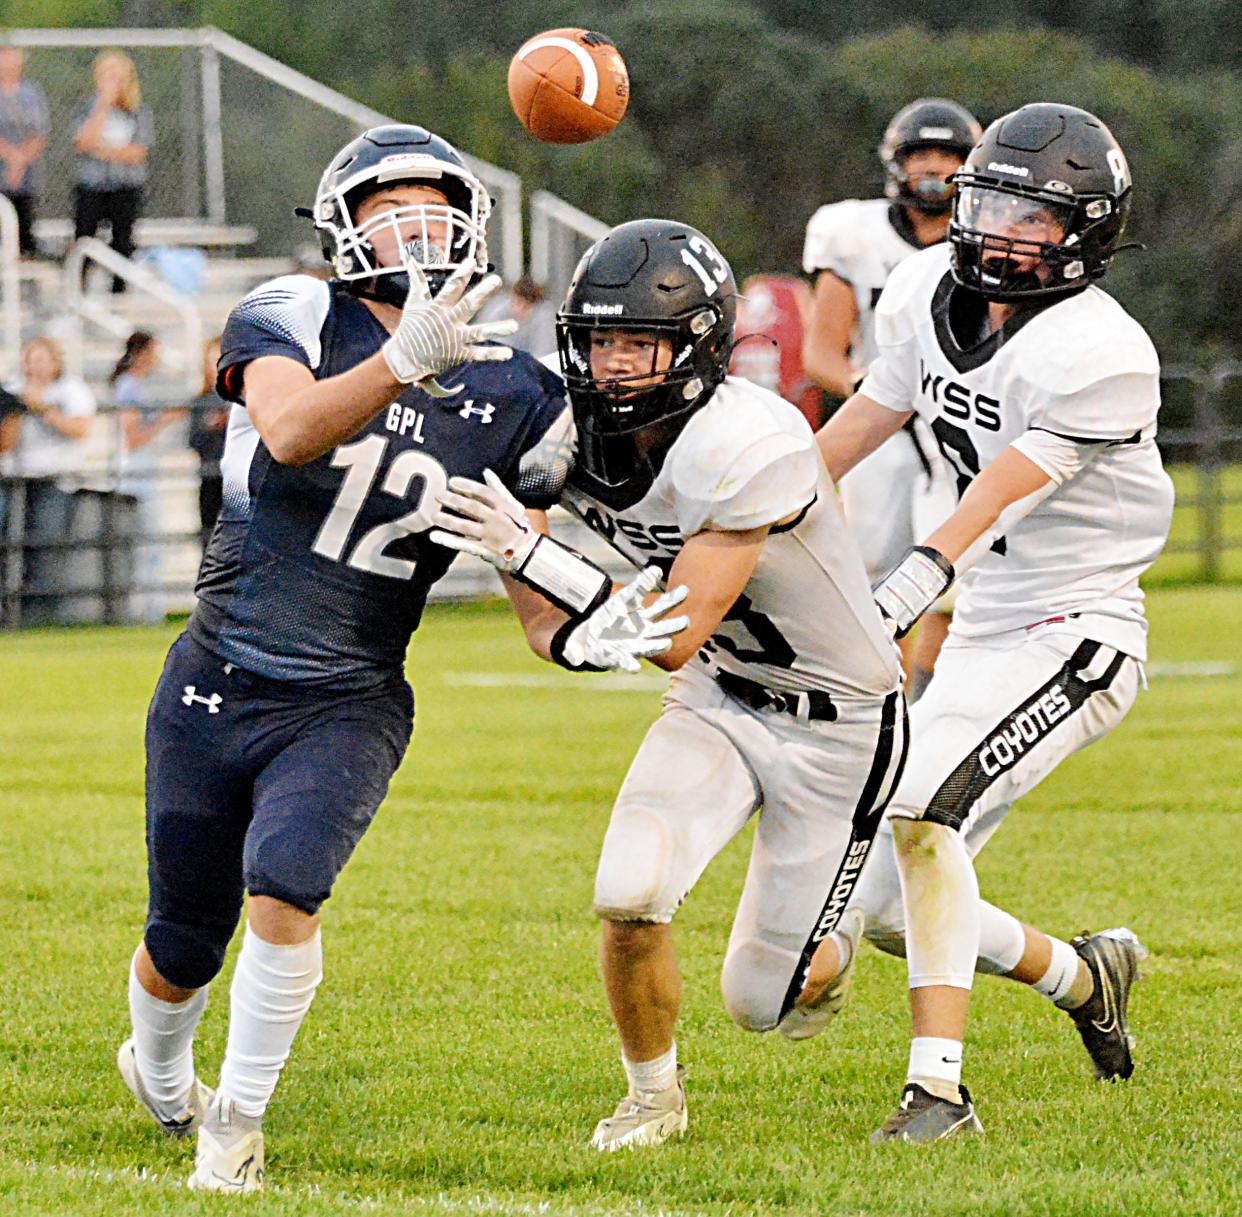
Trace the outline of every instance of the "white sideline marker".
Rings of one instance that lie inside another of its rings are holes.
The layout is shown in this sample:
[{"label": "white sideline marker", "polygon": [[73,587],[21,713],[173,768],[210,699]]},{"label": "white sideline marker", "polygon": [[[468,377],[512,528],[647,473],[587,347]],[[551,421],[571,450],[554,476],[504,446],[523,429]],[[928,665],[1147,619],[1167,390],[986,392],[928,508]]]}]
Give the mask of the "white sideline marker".
[{"label": "white sideline marker", "polygon": [[1147,675],[1153,677],[1227,677],[1237,674],[1237,665],[1226,661],[1198,661],[1192,662],[1152,663],[1145,666]]},{"label": "white sideline marker", "polygon": [[548,689],[553,690],[573,690],[581,692],[641,692],[664,691],[668,682],[667,677],[652,675],[603,674],[593,675],[522,674],[494,672],[450,672],[443,673],[442,683],[456,687]]}]

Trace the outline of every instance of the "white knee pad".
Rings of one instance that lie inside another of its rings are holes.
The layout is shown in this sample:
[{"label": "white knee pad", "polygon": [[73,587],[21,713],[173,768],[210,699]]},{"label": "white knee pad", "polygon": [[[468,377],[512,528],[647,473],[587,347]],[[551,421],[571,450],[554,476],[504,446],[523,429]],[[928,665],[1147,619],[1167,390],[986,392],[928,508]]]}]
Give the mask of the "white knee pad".
[{"label": "white knee pad", "polygon": [[979,902],[977,882],[972,864],[959,833],[943,825],[925,821],[899,821],[894,825],[895,841],[903,887],[903,901],[906,912],[906,942],[910,988],[943,985],[970,990],[979,948]]},{"label": "white knee pad", "polygon": [[791,952],[779,950],[757,939],[749,939],[735,945],[726,956],[721,977],[721,987],[725,1008],[730,1018],[743,1029],[760,1033],[773,1030],[779,1022],[782,1004],[798,962]]},{"label": "white knee pad", "polygon": [[674,850],[669,829],[657,813],[633,808],[613,817],[604,840],[595,880],[594,911],[601,918],[611,920],[635,920],[665,923],[670,921],[685,892],[679,891],[672,870]]}]

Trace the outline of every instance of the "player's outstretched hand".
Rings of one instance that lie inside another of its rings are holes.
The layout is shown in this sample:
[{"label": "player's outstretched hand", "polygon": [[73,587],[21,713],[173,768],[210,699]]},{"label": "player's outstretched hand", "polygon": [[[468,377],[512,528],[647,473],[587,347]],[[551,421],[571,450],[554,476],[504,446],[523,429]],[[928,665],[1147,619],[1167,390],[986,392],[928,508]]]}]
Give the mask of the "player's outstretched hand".
[{"label": "player's outstretched hand", "polygon": [[498,275],[489,275],[467,290],[471,269],[464,267],[451,274],[433,300],[423,268],[403,255],[411,286],[396,330],[380,349],[394,377],[403,383],[418,383],[433,396],[449,396],[461,390],[461,384],[446,389],[432,378],[465,362],[502,361],[511,358],[512,348],[491,344],[517,330],[517,322],[511,319],[470,325],[470,319],[502,283]]},{"label": "player's outstretched hand", "polygon": [[662,654],[671,647],[673,636],[685,629],[689,622],[689,616],[666,616],[687,597],[688,587],[679,586],[661,595],[648,606],[643,599],[657,587],[660,577],[658,568],[649,566],[584,619],[570,629],[553,648],[553,660],[572,670],[593,669],[618,669],[632,673],[640,671],[639,659]]},{"label": "player's outstretched hand", "polygon": [[519,570],[537,543],[539,535],[530,525],[522,505],[491,469],[485,469],[483,484],[462,476],[449,479],[447,491],[439,496],[437,508],[432,517],[431,541],[482,559],[504,574],[512,574]]}]

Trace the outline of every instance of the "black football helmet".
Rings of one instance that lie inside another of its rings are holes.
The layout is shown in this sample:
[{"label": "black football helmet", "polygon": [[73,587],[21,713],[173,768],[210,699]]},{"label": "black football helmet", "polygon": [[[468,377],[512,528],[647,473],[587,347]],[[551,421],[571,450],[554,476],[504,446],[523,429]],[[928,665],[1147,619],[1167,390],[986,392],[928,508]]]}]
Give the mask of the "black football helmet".
[{"label": "black football helmet", "polygon": [[[395,124],[371,128],[344,146],[333,158],[320,180],[311,217],[319,233],[323,252],[338,278],[358,294],[401,306],[409,292],[409,277],[404,265],[380,266],[370,240],[381,228],[393,227],[405,256],[423,268],[434,296],[450,273],[466,266],[481,274],[487,271],[486,225],[492,203],[487,192],[452,144],[417,125]],[[388,210],[357,227],[354,212],[363,199],[388,183],[425,184],[444,193],[448,205],[422,204]]]},{"label": "black football helmet", "polygon": [[951,185],[931,179],[911,184],[903,164],[906,155],[919,149],[940,148],[951,152],[964,161],[982,134],[981,126],[971,113],[958,103],[942,98],[922,98],[911,103],[898,112],[890,122],[877,151],[886,174],[886,197],[903,206],[908,206],[927,214],[944,214],[952,205],[953,189]]},{"label": "black football helmet", "polygon": [[[573,480],[589,493],[617,510],[641,499],[659,471],[665,455],[693,413],[704,405],[727,373],[736,316],[736,284],[730,265],[706,236],[689,225],[667,220],[645,219],[619,225],[588,249],[580,261],[557,319],[558,352],[577,431],[577,455]],[[667,339],[671,347],[669,365],[662,373],[655,367],[659,352],[653,348],[651,370],[607,379],[592,374],[592,337],[603,331],[643,332]]]},{"label": "black football helmet", "polygon": [[[1035,102],[1003,116],[989,127],[955,179],[957,197],[948,236],[955,280],[994,301],[1016,302],[1076,292],[1103,275],[1120,245],[1131,203],[1131,176],[1124,153],[1107,127],[1094,115],[1072,106]],[[1023,265],[1033,256],[1039,260],[1030,268]]]}]

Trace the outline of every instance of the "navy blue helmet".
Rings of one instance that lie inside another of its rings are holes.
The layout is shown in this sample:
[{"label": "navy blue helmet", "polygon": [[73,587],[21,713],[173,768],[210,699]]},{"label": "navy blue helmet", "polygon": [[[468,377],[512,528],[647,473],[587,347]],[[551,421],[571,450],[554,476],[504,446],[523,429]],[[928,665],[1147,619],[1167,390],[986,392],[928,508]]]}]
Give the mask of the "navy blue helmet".
[{"label": "navy blue helmet", "polygon": [[[405,302],[410,280],[403,264],[381,266],[371,242],[380,231],[391,228],[406,257],[423,268],[434,294],[453,271],[466,267],[480,274],[487,271],[486,225],[492,204],[486,190],[452,144],[418,125],[395,124],[371,128],[344,146],[333,158],[319,181],[312,216],[324,251],[337,279],[351,285],[356,293],[399,305]],[[429,186],[444,194],[447,204],[420,203],[387,210],[359,225],[355,218],[359,203],[388,184],[416,184]]]}]

